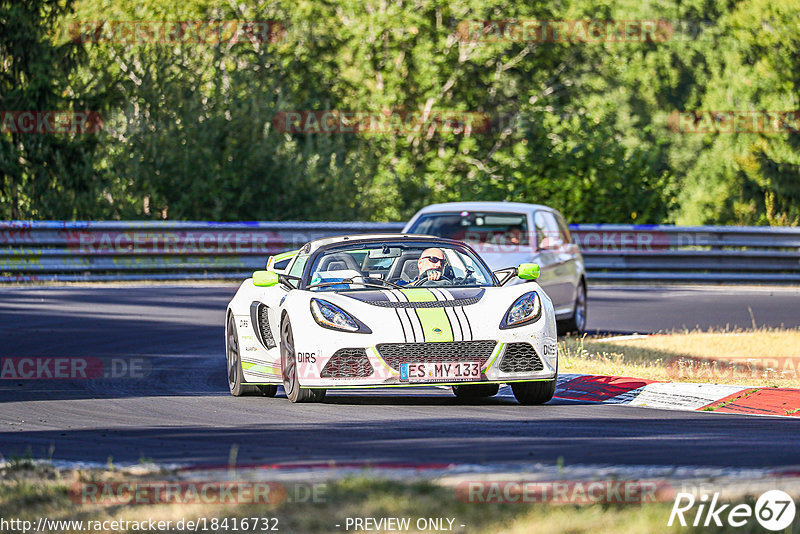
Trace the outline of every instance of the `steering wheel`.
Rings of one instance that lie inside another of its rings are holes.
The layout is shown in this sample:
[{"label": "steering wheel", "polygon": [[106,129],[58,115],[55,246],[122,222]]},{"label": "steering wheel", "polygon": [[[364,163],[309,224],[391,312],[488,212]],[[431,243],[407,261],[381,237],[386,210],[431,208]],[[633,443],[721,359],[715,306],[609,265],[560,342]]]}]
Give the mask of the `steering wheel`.
[{"label": "steering wheel", "polygon": [[438,271],[435,269],[430,269],[422,273],[416,281],[411,285],[415,287],[430,285],[453,285],[453,282],[449,279],[444,277],[444,273],[440,278],[436,280],[429,280],[427,276],[430,271]]}]

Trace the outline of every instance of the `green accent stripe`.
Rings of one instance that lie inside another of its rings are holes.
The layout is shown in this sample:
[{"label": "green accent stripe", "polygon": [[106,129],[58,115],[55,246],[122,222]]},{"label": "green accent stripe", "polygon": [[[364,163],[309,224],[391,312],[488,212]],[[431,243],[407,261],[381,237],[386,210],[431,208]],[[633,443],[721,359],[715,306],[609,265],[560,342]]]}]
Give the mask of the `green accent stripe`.
[{"label": "green accent stripe", "polygon": [[[443,308],[415,308],[416,313],[422,325],[423,333],[425,342],[451,342],[454,340],[452,326],[448,317]],[[401,290],[410,302],[429,302],[437,300],[434,294],[427,289],[421,288],[405,289]]]},{"label": "green accent stripe", "polygon": [[503,349],[506,344],[502,342],[497,345],[493,354],[490,359],[486,365],[481,371],[485,373],[489,369]]},{"label": "green accent stripe", "polygon": [[281,261],[292,257],[297,254],[300,250],[292,250],[294,251],[290,251],[277,254],[273,256],[275,262]]},{"label": "green accent stripe", "polygon": [[242,366],[243,370],[247,370],[251,371],[264,373],[269,374],[276,374],[280,376],[281,372],[279,368],[248,362],[242,362]]},{"label": "green accent stripe", "polygon": [[391,368],[384,360],[381,356],[377,349],[378,348],[374,346],[368,348],[376,359],[381,362],[381,363],[391,374],[399,376],[400,372]]}]

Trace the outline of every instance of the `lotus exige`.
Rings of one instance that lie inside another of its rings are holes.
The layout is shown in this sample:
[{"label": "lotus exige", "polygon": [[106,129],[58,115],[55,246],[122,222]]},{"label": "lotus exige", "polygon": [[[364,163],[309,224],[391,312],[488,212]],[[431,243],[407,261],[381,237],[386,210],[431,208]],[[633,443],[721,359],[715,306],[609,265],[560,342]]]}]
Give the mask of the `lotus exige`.
[{"label": "lotus exige", "polygon": [[[509,384],[521,404],[541,404],[553,398],[558,367],[555,313],[551,301],[534,280],[540,270],[536,264],[524,264],[492,272],[471,248],[460,241],[417,235],[394,234],[337,237],[314,240],[293,253],[270,258],[270,271],[258,271],[244,281],[229,305],[226,318],[227,376],[232,395],[259,394],[274,396],[281,384],[292,403],[322,401],[328,389],[449,385],[457,397],[492,397],[503,382]],[[505,285],[516,276],[529,283]]]}]

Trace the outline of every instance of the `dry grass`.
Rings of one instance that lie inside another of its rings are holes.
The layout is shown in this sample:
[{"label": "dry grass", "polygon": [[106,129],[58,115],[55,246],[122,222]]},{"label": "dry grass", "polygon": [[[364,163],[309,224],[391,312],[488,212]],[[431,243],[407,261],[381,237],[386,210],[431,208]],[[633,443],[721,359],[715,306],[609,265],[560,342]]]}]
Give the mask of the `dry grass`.
[{"label": "dry grass", "polygon": [[[43,516],[53,519],[93,521],[120,520],[134,521],[215,518],[277,517],[279,532],[315,533],[344,532],[347,517],[411,517],[412,527],[408,532],[418,532],[412,525],[419,518],[454,518],[455,524],[454,533],[518,533],[537,532],[581,534],[598,532],[628,534],[679,531],[666,526],[672,503],[664,502],[639,505],[609,504],[599,505],[493,504],[463,502],[458,499],[453,487],[444,487],[431,482],[396,482],[363,478],[345,479],[327,484],[324,499],[315,503],[250,504],[205,505],[149,504],[117,506],[77,504],[69,498],[69,488],[79,480],[140,481],[159,476],[139,477],[119,472],[63,471],[19,466],[13,469],[0,469],[0,517],[6,520],[21,519],[36,522]],[[722,529],[703,529],[702,532],[724,532]],[[60,532],[81,532],[76,529],[65,528]],[[744,528],[742,533],[755,531]],[[142,532],[129,528],[127,532]]]},{"label": "dry grass", "polygon": [[800,388],[800,329],[758,329],[743,331],[697,331],[662,334],[636,339],[603,341],[593,337],[568,338],[560,343],[561,354],[560,369],[564,372],[625,376],[665,381],[700,382],[767,387],[781,387]]}]

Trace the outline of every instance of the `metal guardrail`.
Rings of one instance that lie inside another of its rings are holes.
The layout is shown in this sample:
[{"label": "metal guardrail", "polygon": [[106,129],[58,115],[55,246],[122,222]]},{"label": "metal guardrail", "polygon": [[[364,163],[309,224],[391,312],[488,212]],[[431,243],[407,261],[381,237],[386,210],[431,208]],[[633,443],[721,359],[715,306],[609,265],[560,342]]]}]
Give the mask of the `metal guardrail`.
[{"label": "metal guardrail", "polygon": [[[269,222],[235,223],[131,221],[117,222],[0,221],[0,282],[214,279],[241,279],[263,266],[269,255],[297,247],[319,237],[359,233],[399,232],[403,223],[325,222]],[[652,281],[800,283],[800,228],[774,227],[684,227],[649,225],[583,225],[571,225],[574,240],[581,245],[590,281]]]},{"label": "metal guardrail", "polygon": [[701,282],[800,283],[800,227],[742,227],[720,226],[685,227],[655,225],[571,225],[574,238],[581,246],[587,270],[587,277],[594,281],[666,281]]},{"label": "metal guardrail", "polygon": [[260,222],[234,223],[134,221],[107,222],[10,221],[0,223],[0,282],[146,280],[209,279],[244,279],[257,269],[263,269],[269,255],[296,248],[316,238],[346,234],[396,232],[402,229],[402,223]]}]

